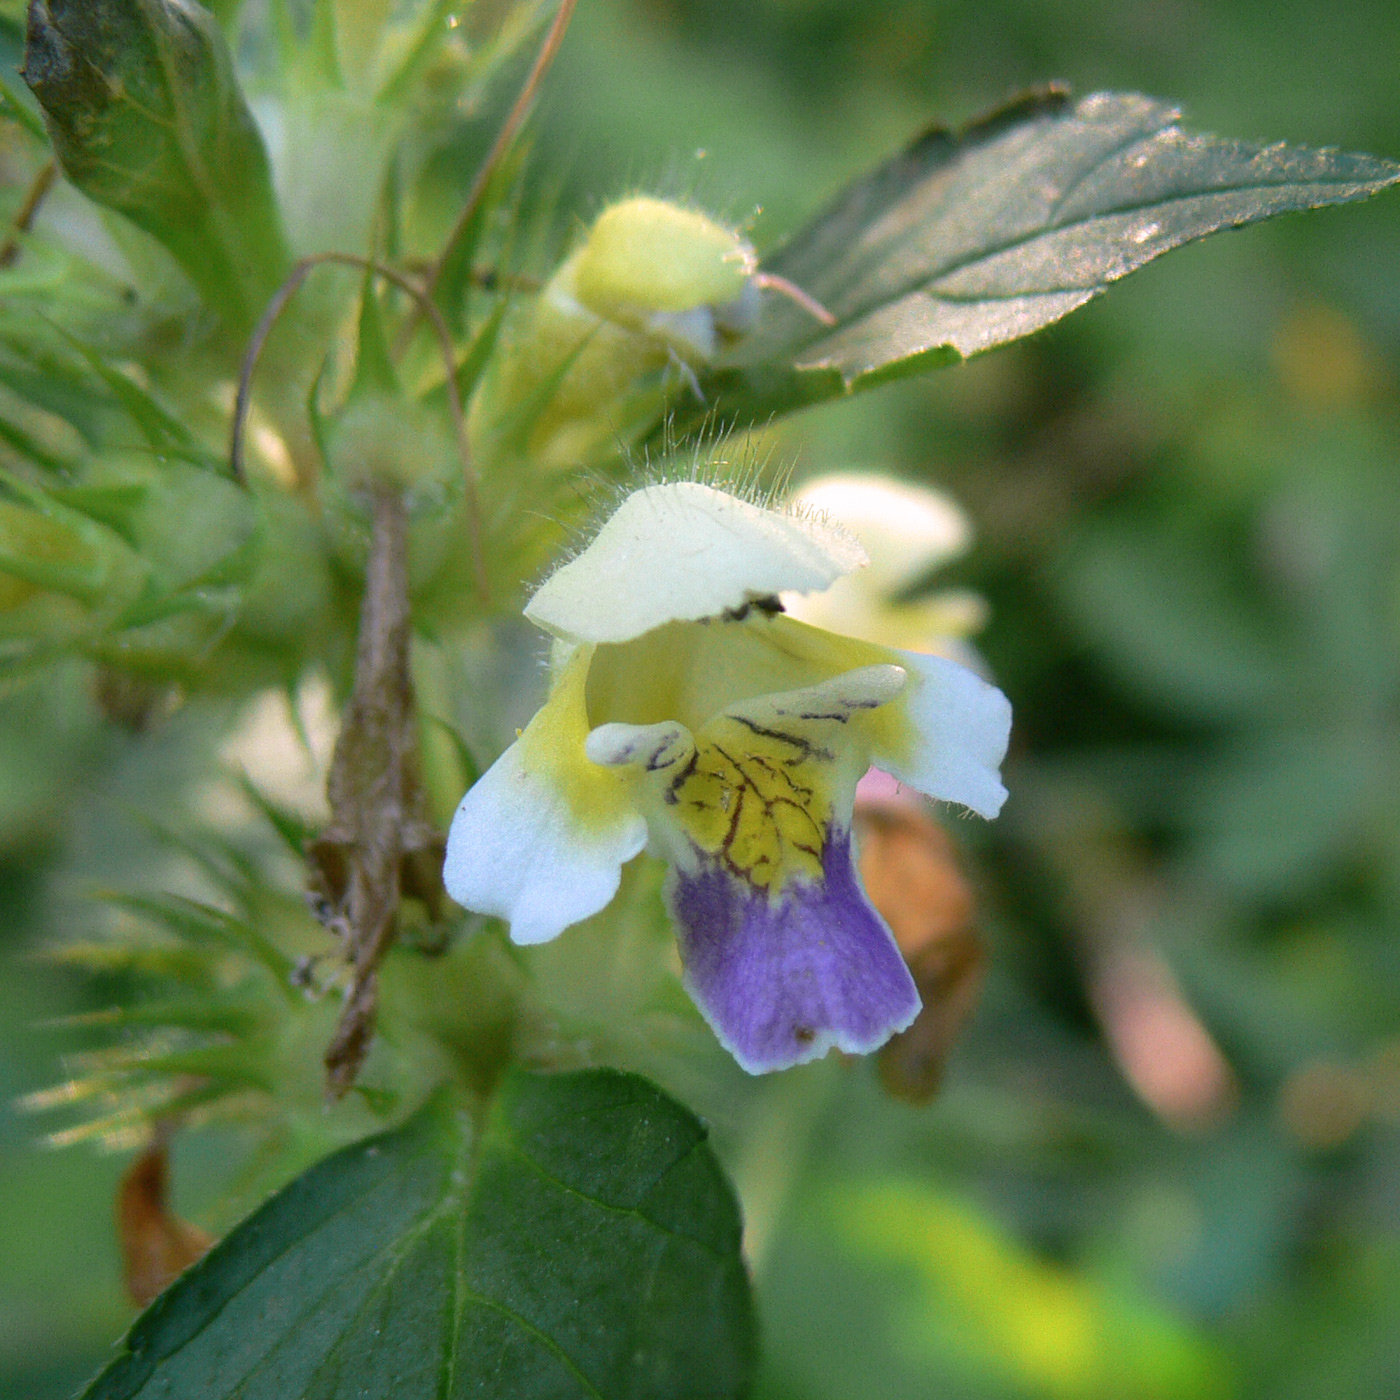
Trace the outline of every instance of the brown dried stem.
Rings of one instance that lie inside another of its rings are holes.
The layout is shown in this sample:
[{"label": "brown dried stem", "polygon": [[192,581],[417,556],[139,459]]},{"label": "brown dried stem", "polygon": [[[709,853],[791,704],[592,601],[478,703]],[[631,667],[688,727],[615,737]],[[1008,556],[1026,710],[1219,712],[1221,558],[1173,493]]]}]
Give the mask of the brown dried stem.
[{"label": "brown dried stem", "polygon": [[327,780],[331,824],[308,848],[312,886],[323,923],[340,936],[351,977],[337,1029],[325,1056],[328,1097],[338,1099],[352,1086],[370,1046],[378,1005],[378,968],[395,937],[401,895],[421,896],[435,914],[439,902],[442,839],[427,821],[425,800],[418,780],[413,691],[410,670],[411,621],[408,598],[407,515],[401,492],[382,483],[372,489],[373,528],[359,632],[354,684]]}]

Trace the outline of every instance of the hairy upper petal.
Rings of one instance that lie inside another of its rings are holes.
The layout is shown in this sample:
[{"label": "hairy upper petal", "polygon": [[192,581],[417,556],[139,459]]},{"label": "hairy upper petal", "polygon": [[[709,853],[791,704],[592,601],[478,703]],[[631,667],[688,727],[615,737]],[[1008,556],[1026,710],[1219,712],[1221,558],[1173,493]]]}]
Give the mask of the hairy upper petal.
[{"label": "hairy upper petal", "polygon": [[948,496],[927,487],[875,473],[838,473],[810,480],[793,496],[793,503],[820,512],[841,525],[857,538],[870,558],[869,568],[860,575],[860,582],[873,593],[889,598],[911,585],[932,570],[963,554],[971,542],[971,526],[966,516]]},{"label": "hairy upper petal", "polygon": [[626,498],[582,553],[556,571],[536,592],[525,609],[525,616],[554,634],[577,642],[612,643],[628,641],[672,621],[696,621],[742,608],[746,602],[788,591],[804,593],[826,588],[837,578],[867,563],[863,549],[843,530],[815,517],[768,510],[699,482],[679,482],[643,487]]}]

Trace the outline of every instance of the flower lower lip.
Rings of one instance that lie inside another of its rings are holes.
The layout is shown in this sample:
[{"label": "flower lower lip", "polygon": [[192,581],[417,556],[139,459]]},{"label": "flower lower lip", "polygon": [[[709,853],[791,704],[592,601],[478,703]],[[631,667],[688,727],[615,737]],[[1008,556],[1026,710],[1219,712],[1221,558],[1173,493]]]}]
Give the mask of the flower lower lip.
[{"label": "flower lower lip", "polygon": [[776,898],[734,876],[713,860],[703,858],[692,868],[676,868],[668,894],[679,932],[688,988],[723,1044],[749,1073],[763,1073],[820,1057],[833,1047],[852,1053],[869,1053],[911,1023],[921,1006],[917,990],[893,938],[860,889],[853,866],[849,831],[833,826],[827,832],[820,881],[792,880]]}]

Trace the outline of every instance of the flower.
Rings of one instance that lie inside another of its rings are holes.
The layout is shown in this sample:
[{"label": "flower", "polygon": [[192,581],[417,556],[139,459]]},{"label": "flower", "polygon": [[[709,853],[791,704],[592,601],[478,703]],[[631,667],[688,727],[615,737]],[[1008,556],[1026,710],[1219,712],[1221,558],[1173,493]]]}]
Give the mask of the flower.
[{"label": "flower", "polygon": [[646,486],[627,497],[583,552],[555,572],[532,597],[525,615],[555,637],[549,698],[516,741],[465,796],[452,823],[444,875],[449,892],[466,907],[507,919],[516,943],[541,943],[606,906],[618,888],[621,866],[648,845],[671,864],[667,890],[689,991],[718,1037],[745,1069],[758,1074],[816,1058],[832,1047],[865,1054],[911,1023],[920,1006],[917,990],[889,931],[861,890],[852,862],[851,816],[856,784],[873,762],[919,791],[994,817],[1006,795],[997,773],[1009,734],[1009,704],[997,689],[957,663],[843,637],[784,616],[779,594],[818,592],[867,562],[851,536],[816,515],[769,510],[695,481]]},{"label": "flower", "polygon": [[874,473],[838,473],[809,480],[792,498],[797,506],[823,513],[854,535],[868,554],[869,567],[844,577],[820,594],[784,598],[789,614],[814,625],[881,644],[932,652],[966,662],[974,656],[961,639],[979,630],[986,620],[986,605],[978,595],[965,590],[944,590],[908,603],[899,596],[933,570],[963,554],[971,543],[971,527],[961,509],[943,493]]},{"label": "flower", "polygon": [[[889,1093],[910,1103],[927,1103],[938,1091],[949,1054],[977,1004],[987,961],[977,934],[973,894],[959,867],[956,846],[923,797],[873,766],[857,785],[853,814],[860,875],[870,901],[890,926],[924,1003],[912,1024],[879,1050],[879,1077]],[[984,623],[987,608],[979,595],[949,589],[911,602],[901,597],[934,569],[961,555],[971,543],[971,526],[953,500],[929,488],[873,473],[840,473],[807,481],[792,499],[798,506],[822,511],[854,534],[869,555],[870,567],[840,579],[825,593],[785,598],[790,616],[872,642],[933,652],[981,669],[982,662],[965,638]]]}]

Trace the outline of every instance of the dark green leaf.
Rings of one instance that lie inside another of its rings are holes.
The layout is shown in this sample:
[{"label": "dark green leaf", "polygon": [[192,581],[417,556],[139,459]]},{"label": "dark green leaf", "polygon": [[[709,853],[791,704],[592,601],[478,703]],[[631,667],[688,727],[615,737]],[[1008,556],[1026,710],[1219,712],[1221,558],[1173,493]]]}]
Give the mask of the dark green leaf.
[{"label": "dark green leaf", "polygon": [[236,328],[251,325],[285,274],[289,262],[263,144],[236,81],[227,45],[215,19],[202,6],[166,0],[36,0],[30,5],[25,77],[42,107],[56,153],[66,176],[91,199],[122,213],[166,245],[214,309]]},{"label": "dark green leaf", "polygon": [[163,1295],[132,1328],[123,1353],[89,1389],[86,1400],[148,1400],[175,1396],[221,1400],[454,1400],[458,1397],[548,1400],[723,1400],[745,1394],[753,1349],[753,1325],[734,1201],[695,1118],[640,1079],[609,1070],[549,1076],[516,1072],[506,1080],[476,1141],[468,1121],[442,1096],[401,1129],[336,1153],[279,1193]]},{"label": "dark green leaf", "polygon": [[1171,106],[1139,95],[1097,94],[1075,102],[1058,89],[1034,93],[957,133],[933,129],[881,168],[848,188],[828,209],[765,263],[765,270],[788,279],[820,302],[838,319],[833,329],[773,294],[766,299],[762,329],[702,385],[726,415],[758,416],[925,369],[1018,339],[1051,324],[1157,256],[1190,240],[1288,212],[1356,200],[1400,180],[1400,166],[1377,158],[1277,144],[1264,146],[1185,132]]}]

